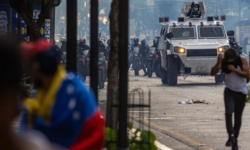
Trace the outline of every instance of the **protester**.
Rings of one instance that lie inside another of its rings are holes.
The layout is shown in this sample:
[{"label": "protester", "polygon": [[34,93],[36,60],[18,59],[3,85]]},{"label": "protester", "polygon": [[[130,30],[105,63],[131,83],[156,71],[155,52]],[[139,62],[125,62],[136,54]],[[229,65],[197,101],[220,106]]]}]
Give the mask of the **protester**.
[{"label": "protester", "polygon": [[[212,68],[211,75],[216,75],[222,68],[222,72],[225,73],[225,83],[226,87],[224,92],[225,112],[225,116],[227,132],[229,137],[228,141],[226,142],[226,146],[232,146],[232,150],[238,150],[238,142],[237,140],[239,135],[242,119],[243,110],[245,105],[246,100],[246,96],[248,92],[247,87],[247,81],[249,78],[249,68],[247,60],[244,57],[238,56],[234,49],[228,49],[224,54],[224,59],[221,53],[218,55],[218,59],[216,65]],[[232,119],[232,115],[234,112],[234,128],[233,126]]]},{"label": "protester", "polygon": [[93,93],[87,89],[82,80],[77,77],[77,75],[72,72],[66,72],[64,68],[60,63],[60,56],[58,52],[52,44],[46,41],[41,40],[34,43],[25,44],[21,46],[25,62],[30,71],[32,78],[33,76],[34,83],[39,89],[35,98],[25,100],[24,104],[25,110],[22,116],[21,127],[22,130],[33,129],[42,132],[49,140],[52,144],[71,150],[99,150],[103,147],[104,129],[104,120],[97,106]]}]

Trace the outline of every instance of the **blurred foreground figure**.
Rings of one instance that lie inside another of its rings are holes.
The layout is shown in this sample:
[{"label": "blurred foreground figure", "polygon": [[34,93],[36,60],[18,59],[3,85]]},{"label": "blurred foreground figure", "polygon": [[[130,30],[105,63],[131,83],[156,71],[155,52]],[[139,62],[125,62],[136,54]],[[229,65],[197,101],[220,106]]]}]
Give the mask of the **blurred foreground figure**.
[{"label": "blurred foreground figure", "polygon": [[10,40],[9,41],[0,39],[0,48],[1,46],[0,55],[0,89],[1,87],[0,94],[0,149],[3,150],[51,150],[50,145],[45,138],[33,132],[29,135],[25,135],[14,133],[12,126],[13,121],[18,117],[20,108],[19,102],[20,98],[18,98],[21,87],[20,87],[22,72],[22,66],[21,55],[20,51],[17,46],[18,44]]},{"label": "blurred foreground figure", "polygon": [[22,70],[21,56],[17,46],[14,44],[2,39],[0,39],[0,48],[1,46],[0,55],[0,89],[1,87],[0,94],[0,149],[7,150],[7,149],[11,150],[13,149],[18,150],[22,150],[23,148],[17,138],[12,131],[11,127],[12,121],[17,117],[18,113],[18,94],[19,94],[21,78]]},{"label": "blurred foreground figure", "polygon": [[24,58],[27,65],[34,80],[35,86],[37,86],[39,90],[35,98],[25,100],[24,104],[25,110],[22,117],[21,128],[25,131],[28,129],[33,129],[42,132],[49,140],[53,144],[66,149],[75,150],[99,150],[103,147],[104,129],[104,120],[99,111],[94,97],[91,91],[87,90],[81,79],[77,77],[77,75],[71,72],[66,72],[64,68],[60,63],[60,55],[56,49],[51,43],[44,41],[39,41],[35,43],[24,44],[21,46]]}]

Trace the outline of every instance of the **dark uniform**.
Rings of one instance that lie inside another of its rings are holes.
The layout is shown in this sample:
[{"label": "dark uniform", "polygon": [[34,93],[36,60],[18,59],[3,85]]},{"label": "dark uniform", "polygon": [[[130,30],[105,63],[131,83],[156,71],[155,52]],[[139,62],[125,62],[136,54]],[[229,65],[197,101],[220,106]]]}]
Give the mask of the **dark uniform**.
[{"label": "dark uniform", "polygon": [[99,53],[102,53],[100,52],[104,53],[105,58],[107,61],[107,50],[105,46],[104,41],[99,38],[99,44],[98,42],[99,49]]},{"label": "dark uniform", "polygon": [[85,50],[89,50],[91,48],[86,44],[86,40],[84,38],[82,41],[81,39],[77,47],[77,52],[79,55],[83,55],[83,51]]},{"label": "dark uniform", "polygon": [[[138,38],[134,38],[133,41],[134,42],[132,47],[131,48],[132,53],[134,51],[134,47],[140,47],[139,43],[139,39]],[[131,56],[129,59],[128,70],[130,66],[131,65],[133,60],[132,60]]]},{"label": "dark uniform", "polygon": [[141,45],[139,49],[139,53],[141,57],[141,68],[142,68],[144,72],[144,76],[147,76],[146,66],[147,62],[146,64],[147,60],[147,53],[149,48],[146,44],[146,40],[145,39],[141,41]]},{"label": "dark uniform", "polygon": [[77,46],[77,63],[78,71],[84,78],[85,80],[85,76],[84,71],[85,71],[87,70],[83,70],[85,69],[82,61],[83,56],[83,52],[84,50],[88,50],[91,48],[87,45],[86,44],[86,40],[84,39],[80,39],[80,41],[78,45]]},{"label": "dark uniform", "polygon": [[66,40],[62,40],[61,42],[62,44],[60,50],[61,57],[63,62],[66,63]]}]

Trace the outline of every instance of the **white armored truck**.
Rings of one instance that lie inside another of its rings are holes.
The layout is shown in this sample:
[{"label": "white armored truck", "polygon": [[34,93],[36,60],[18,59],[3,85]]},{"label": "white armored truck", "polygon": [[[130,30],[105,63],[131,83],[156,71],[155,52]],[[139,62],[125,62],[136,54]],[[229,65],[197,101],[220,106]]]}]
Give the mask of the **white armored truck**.
[{"label": "white armored truck", "polygon": [[[162,26],[159,42],[158,49],[160,50],[161,58],[161,79],[163,84],[168,84],[171,86],[177,85],[177,76],[200,75],[210,75],[211,68],[214,66],[217,61],[217,57],[219,53],[222,53],[229,48],[229,43],[226,31],[224,26],[225,16],[209,16],[205,18],[206,12],[206,8],[204,2],[184,2],[181,16],[175,21],[170,21],[169,17],[159,18],[159,21]],[[216,83],[220,83],[224,81],[223,76],[218,74],[215,78]]]}]

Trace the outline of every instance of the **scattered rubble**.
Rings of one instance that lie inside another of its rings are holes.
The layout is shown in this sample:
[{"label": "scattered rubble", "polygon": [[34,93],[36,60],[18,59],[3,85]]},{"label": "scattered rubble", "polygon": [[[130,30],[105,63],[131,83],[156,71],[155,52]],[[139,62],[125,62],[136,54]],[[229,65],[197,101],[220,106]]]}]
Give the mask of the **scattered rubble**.
[{"label": "scattered rubble", "polygon": [[181,104],[209,104],[211,103],[205,100],[186,100],[178,103]]}]

